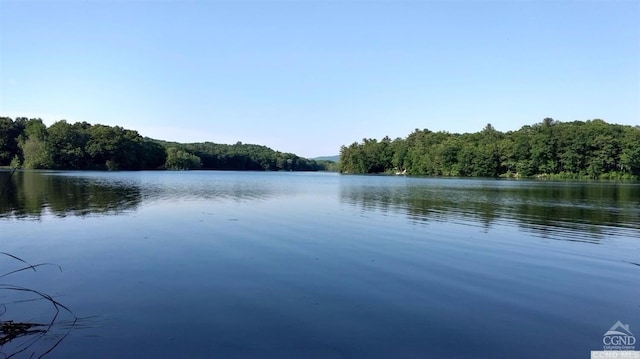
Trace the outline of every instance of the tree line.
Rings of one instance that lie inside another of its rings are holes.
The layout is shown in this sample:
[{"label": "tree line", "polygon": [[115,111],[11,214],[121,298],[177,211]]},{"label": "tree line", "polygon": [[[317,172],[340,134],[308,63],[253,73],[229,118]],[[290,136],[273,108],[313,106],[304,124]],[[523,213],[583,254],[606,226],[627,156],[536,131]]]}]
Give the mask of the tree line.
[{"label": "tree line", "polygon": [[481,132],[460,134],[416,129],[405,138],[390,139],[386,137],[379,141],[375,139],[364,139],[349,146],[342,146],[340,152],[339,170],[344,173],[404,173],[414,175],[449,176],[510,177],[546,176],[560,178],[640,178],[640,126],[609,124],[599,119],[587,121],[559,122],[546,117],[541,123],[524,126],[516,131],[500,132],[489,123]]},{"label": "tree line", "polygon": [[30,169],[103,170],[185,169],[248,170],[264,170],[309,171],[326,170],[331,163],[306,159],[290,153],[279,152],[265,146],[237,143],[233,145],[211,143],[211,142],[185,144],[158,140],[142,137],[137,131],[125,129],[119,126],[93,125],[86,122],[69,123],[64,120],[58,121],[48,127],[39,119],[0,117],[0,165]]},{"label": "tree line", "polygon": [[166,168],[182,168],[184,163],[190,162],[195,165],[200,162],[199,167],[207,169],[226,170],[284,171],[315,171],[327,169],[327,162],[307,159],[294,154],[276,151],[263,145],[245,144],[238,142],[232,145],[208,142],[183,144],[172,142],[156,141],[166,147],[168,154]]}]

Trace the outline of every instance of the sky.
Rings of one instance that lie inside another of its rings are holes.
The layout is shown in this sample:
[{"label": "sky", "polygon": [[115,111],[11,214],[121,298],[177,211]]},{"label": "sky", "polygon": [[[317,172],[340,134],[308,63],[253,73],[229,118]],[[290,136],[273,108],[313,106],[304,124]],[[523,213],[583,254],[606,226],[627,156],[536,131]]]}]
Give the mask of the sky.
[{"label": "sky", "polygon": [[179,142],[254,143],[307,157],[339,154],[340,147],[366,138],[405,137],[416,128],[455,133],[478,132],[489,122],[500,131],[516,130],[551,117],[561,122],[600,118],[610,123],[640,125],[640,1],[334,1],[97,1],[0,1],[0,116],[42,118],[48,126],[58,120],[122,126],[149,137]]}]

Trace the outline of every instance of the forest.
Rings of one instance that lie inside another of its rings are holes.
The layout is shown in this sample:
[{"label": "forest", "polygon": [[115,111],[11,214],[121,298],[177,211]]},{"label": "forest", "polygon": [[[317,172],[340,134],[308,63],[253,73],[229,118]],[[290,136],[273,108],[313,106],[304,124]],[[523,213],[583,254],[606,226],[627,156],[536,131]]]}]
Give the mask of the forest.
[{"label": "forest", "polygon": [[342,146],[340,152],[339,170],[343,173],[388,173],[437,176],[520,177],[630,179],[640,179],[640,126],[609,124],[599,119],[586,121],[560,122],[546,117],[542,122],[525,126],[516,131],[500,132],[489,123],[481,132],[460,134],[416,129],[405,138],[364,139],[349,146]]},{"label": "forest", "polygon": [[237,143],[233,145],[211,143],[211,142],[185,144],[158,140],[142,137],[137,131],[125,129],[119,126],[93,125],[86,122],[69,123],[63,120],[54,123],[48,127],[39,119],[0,117],[0,166],[10,166],[14,168],[37,169],[92,170],[133,170],[170,169],[175,170],[194,169],[274,171],[278,170],[295,171],[310,171],[325,170],[333,164],[326,161],[315,161],[300,157],[294,154],[279,152],[265,146]]}]

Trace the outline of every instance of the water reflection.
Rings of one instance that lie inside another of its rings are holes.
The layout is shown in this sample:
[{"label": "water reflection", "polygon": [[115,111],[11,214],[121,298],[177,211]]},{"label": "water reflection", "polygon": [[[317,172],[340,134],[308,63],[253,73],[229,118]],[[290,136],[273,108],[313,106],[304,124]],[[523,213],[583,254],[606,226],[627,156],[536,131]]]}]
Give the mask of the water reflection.
[{"label": "water reflection", "polygon": [[495,225],[515,225],[523,230],[545,238],[597,242],[607,235],[615,234],[632,237],[637,236],[640,229],[640,186],[632,183],[593,183],[485,180],[425,179],[408,178],[393,185],[341,186],[341,201],[369,210],[400,211],[406,214],[413,223],[436,221],[452,223],[482,225],[488,230]]},{"label": "water reflection", "polygon": [[277,174],[245,172],[121,172],[115,173],[93,172],[16,172],[0,171],[0,218],[38,218],[49,213],[58,217],[114,214],[135,210],[144,203],[188,201],[228,201],[253,203],[279,197],[286,197],[296,202],[301,193],[312,193],[317,197],[314,206],[332,206],[332,196],[338,192],[342,202],[365,211],[375,210],[405,214],[413,224],[441,222],[481,226],[487,231],[503,224],[544,238],[597,242],[612,234],[633,238],[638,236],[640,229],[640,184],[634,183],[514,181],[510,180],[409,178],[365,176],[299,176],[287,173]]},{"label": "water reflection", "polygon": [[56,176],[37,172],[14,172],[0,172],[0,183],[2,187],[2,196],[0,196],[0,217],[33,218],[39,218],[47,212],[59,217],[64,217],[69,215],[84,216],[91,214],[116,214],[124,211],[136,209],[141,202],[141,191],[139,187],[116,182],[107,183],[93,180],[89,178]]},{"label": "water reflection", "polygon": [[166,172],[154,177],[142,174],[139,185],[143,188],[143,194],[145,201],[174,201],[195,200],[199,201],[218,200],[232,200],[238,202],[261,200],[280,194],[286,193],[286,187],[279,188],[272,183],[265,183],[259,179],[254,178],[257,174],[253,172],[240,173],[236,172],[192,171],[188,173],[180,172]]},{"label": "water reflection", "polygon": [[238,202],[263,200],[276,195],[294,194],[301,189],[292,184],[278,181],[265,183],[263,177],[254,178],[262,174],[251,173],[219,172],[119,172],[115,173],[97,172],[74,172],[20,171],[13,173],[0,170],[0,218],[39,218],[49,213],[59,217],[72,216],[84,216],[92,214],[106,215],[135,210],[143,203],[149,203],[157,201],[195,201],[230,200]]},{"label": "water reflection", "polygon": [[[640,233],[639,184],[565,183],[518,181],[429,179],[321,174],[190,172],[29,172],[11,178],[11,196],[1,195],[2,250],[64,265],[64,278],[52,280],[26,270],[9,282],[54,293],[81,317],[88,315],[114,318],[113,324],[94,326],[91,335],[73,333],[52,355],[63,358],[86,358],[106,353],[116,358],[208,356],[231,357],[394,357],[432,353],[434,357],[450,357],[454,347],[460,357],[499,357],[507,352],[530,357],[528,349],[545,342],[546,357],[563,357],[601,347],[600,335],[618,318],[625,318],[637,308],[637,261],[634,255]],[[72,208],[102,208],[100,213],[136,209],[135,215],[45,220],[32,223],[14,220],[16,213],[50,216],[53,207],[64,214]],[[47,323],[30,314],[33,297],[22,296],[10,302],[0,320],[32,324]],[[539,241],[536,237],[597,242],[604,245],[569,245],[561,241]],[[53,335],[62,336],[70,319],[64,320]],[[7,343],[20,345],[19,337],[5,336]],[[8,294],[0,292],[0,304],[9,302]],[[47,309],[48,301],[34,302]],[[10,352],[7,345],[0,352]]]}]

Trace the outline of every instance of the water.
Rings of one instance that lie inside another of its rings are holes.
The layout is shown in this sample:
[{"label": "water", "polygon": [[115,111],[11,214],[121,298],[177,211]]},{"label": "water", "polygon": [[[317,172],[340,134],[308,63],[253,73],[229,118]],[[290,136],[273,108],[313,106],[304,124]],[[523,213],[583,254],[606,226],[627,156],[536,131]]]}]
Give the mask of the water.
[{"label": "water", "polygon": [[[351,176],[323,173],[191,172],[18,172],[7,182],[9,172],[0,172],[0,250],[34,263],[51,262],[63,267],[44,266],[0,278],[0,283],[18,285],[49,294],[81,319],[69,326],[70,314],[61,309],[59,324],[22,354],[40,354],[62,339],[46,358],[411,358],[422,357],[491,358],[588,357],[591,350],[603,350],[602,336],[618,319],[640,338],[640,184],[628,183],[563,182]],[[51,304],[45,300],[22,302],[34,295],[0,288],[0,320],[45,321],[51,317]],[[0,256],[0,275],[24,265],[11,257]],[[6,353],[16,349],[14,340],[1,348]]]}]

